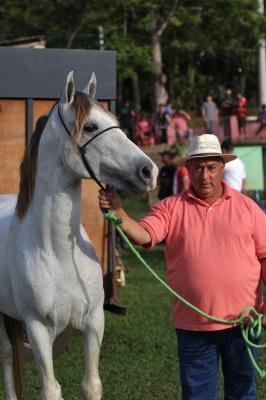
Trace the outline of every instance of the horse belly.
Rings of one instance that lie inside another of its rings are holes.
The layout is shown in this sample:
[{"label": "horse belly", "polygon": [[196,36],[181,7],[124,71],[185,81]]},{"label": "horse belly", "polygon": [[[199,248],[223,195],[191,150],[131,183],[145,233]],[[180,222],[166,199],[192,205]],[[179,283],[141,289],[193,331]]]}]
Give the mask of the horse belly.
[{"label": "horse belly", "polygon": [[8,236],[9,228],[11,221],[14,209],[13,207],[8,207],[9,202],[4,210],[3,205],[2,199],[0,199],[0,311],[14,318],[19,319],[19,315],[15,305],[11,287],[8,268],[9,264],[8,242]]}]

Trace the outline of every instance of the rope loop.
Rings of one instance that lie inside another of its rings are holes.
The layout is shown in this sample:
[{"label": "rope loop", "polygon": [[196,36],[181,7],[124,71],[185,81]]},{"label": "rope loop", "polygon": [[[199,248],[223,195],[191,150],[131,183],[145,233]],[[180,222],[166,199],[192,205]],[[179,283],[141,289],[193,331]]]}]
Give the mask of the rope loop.
[{"label": "rope loop", "polygon": [[[259,313],[258,312],[254,307],[248,307],[242,311],[239,315],[239,321],[240,323],[244,328],[246,324],[247,330],[246,328],[247,333],[247,337],[250,337],[249,336],[254,339],[259,339],[262,333],[262,329],[263,325],[262,324],[263,314]],[[248,312],[250,312],[253,314],[246,315],[244,315]]]},{"label": "rope loop", "polygon": [[122,218],[121,218],[111,211],[110,210],[106,210],[105,212],[104,210],[104,218],[109,221],[113,222],[115,226],[117,226],[121,224],[122,224],[123,221]]}]

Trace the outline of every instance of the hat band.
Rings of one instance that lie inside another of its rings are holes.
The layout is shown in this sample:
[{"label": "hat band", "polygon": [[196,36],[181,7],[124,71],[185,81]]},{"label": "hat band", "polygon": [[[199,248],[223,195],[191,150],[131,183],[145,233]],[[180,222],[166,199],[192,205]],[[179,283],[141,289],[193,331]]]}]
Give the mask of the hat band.
[{"label": "hat band", "polygon": [[221,153],[211,153],[207,152],[209,153],[198,153],[190,155],[188,155],[189,158],[196,157],[212,156],[217,157],[221,157],[224,155]]}]

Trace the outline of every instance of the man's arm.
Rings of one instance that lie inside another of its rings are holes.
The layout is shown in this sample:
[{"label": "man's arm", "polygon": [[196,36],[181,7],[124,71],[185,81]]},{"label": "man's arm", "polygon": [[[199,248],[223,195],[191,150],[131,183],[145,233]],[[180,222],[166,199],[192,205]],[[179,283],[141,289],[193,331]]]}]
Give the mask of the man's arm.
[{"label": "man's arm", "polygon": [[151,237],[147,230],[140,225],[139,223],[129,216],[123,208],[122,202],[120,198],[114,189],[107,192],[100,190],[98,195],[100,208],[103,210],[106,209],[110,209],[115,212],[118,216],[122,218],[123,222],[120,226],[124,232],[135,244],[142,245],[149,245],[151,242]]},{"label": "man's arm", "polygon": [[[266,258],[264,258],[260,260],[261,266],[261,273],[262,281],[264,285],[264,288],[266,288]],[[264,302],[263,314],[264,312],[263,324],[266,328],[266,299]]]}]

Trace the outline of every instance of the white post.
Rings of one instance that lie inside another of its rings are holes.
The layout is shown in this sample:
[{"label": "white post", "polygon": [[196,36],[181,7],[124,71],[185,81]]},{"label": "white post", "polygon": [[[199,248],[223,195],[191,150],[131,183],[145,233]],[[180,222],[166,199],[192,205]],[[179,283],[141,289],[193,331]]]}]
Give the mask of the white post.
[{"label": "white post", "polygon": [[100,50],[104,50],[104,31],[102,26],[100,26],[98,27],[99,37],[99,48]]},{"label": "white post", "polygon": [[[266,58],[265,39],[263,38],[260,39],[259,56],[259,99],[260,105],[262,104],[266,104]],[[259,0],[259,12],[264,15],[264,0]]]}]

